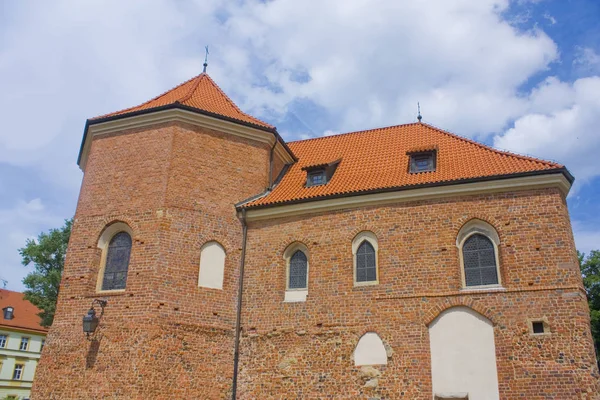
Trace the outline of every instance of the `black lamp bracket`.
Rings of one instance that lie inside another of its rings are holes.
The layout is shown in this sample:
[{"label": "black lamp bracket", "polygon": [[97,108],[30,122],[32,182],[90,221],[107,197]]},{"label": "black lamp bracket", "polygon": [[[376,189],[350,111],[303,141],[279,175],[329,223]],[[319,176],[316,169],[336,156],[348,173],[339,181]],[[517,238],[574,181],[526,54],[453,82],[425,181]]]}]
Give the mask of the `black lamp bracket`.
[{"label": "black lamp bracket", "polygon": [[94,309],[94,305],[96,305],[100,306],[101,310],[100,316],[102,316],[104,313],[104,308],[105,308],[107,304],[107,300],[99,299],[95,299],[92,301],[91,308],[92,309]]}]

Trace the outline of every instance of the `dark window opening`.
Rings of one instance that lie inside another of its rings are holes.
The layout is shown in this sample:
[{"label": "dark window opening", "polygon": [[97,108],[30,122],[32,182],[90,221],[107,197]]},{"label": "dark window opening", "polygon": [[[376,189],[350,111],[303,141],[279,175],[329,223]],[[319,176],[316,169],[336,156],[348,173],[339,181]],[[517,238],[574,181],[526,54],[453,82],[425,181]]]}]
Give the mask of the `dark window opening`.
[{"label": "dark window opening", "polygon": [[290,259],[289,268],[289,276],[288,289],[307,289],[307,258],[304,252],[299,250],[294,253]]},{"label": "dark window opening", "polygon": [[126,285],[127,275],[131,249],[132,243],[130,235],[125,232],[119,232],[111,240],[108,247],[102,287],[102,290],[107,290],[124,289]]},{"label": "dark window opening", "polygon": [[10,306],[3,308],[3,313],[4,319],[8,320],[12,320],[14,316],[14,308]]},{"label": "dark window opening", "polygon": [[544,323],[541,321],[534,321],[536,322],[532,322],[533,333],[536,334],[541,334],[545,333]]},{"label": "dark window opening", "polygon": [[410,172],[413,173],[428,172],[435,171],[436,167],[436,153],[432,151],[430,152],[416,153],[410,155]]},{"label": "dark window opening", "polygon": [[377,281],[376,255],[375,250],[369,242],[365,240],[361,244],[358,249],[356,255],[356,282],[366,282]]},{"label": "dark window opening", "polygon": [[323,164],[315,165],[304,167],[301,169],[307,172],[307,176],[306,187],[324,185],[330,182],[338,166],[342,159],[337,160],[327,164]]},{"label": "dark window opening", "polygon": [[322,170],[318,170],[310,172],[308,174],[307,186],[315,186],[322,185],[327,183],[326,174],[325,170],[324,169]]},{"label": "dark window opening", "polygon": [[465,279],[466,286],[476,286],[497,284],[499,283],[497,270],[495,250],[493,244],[490,239],[483,235],[479,234],[474,234],[467,239],[462,247],[464,267]]}]

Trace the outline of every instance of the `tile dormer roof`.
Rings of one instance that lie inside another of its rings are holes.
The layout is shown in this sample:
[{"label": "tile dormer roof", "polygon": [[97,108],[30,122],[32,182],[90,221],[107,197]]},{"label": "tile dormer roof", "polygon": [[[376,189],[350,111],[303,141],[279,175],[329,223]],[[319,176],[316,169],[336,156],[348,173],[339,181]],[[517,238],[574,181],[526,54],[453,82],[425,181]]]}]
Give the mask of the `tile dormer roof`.
[{"label": "tile dormer roof", "polygon": [[180,105],[237,121],[269,129],[275,129],[272,125],[268,124],[241,111],[234,103],[205,72],[201,74],[154,98],[137,106],[93,118],[90,121],[119,116],[124,116],[138,112],[155,109],[168,106],[176,105]]},{"label": "tile dormer roof", "polygon": [[11,319],[4,319],[4,313],[0,313],[0,327],[6,327],[16,329],[34,330],[45,333],[48,329],[40,325],[41,320],[38,314],[42,311],[27,300],[25,300],[23,293],[0,289],[0,309],[4,309],[6,307],[14,307],[13,318]]},{"label": "tile dormer roof", "polygon": [[[572,181],[571,176],[562,165],[498,150],[448,132],[424,123],[402,125],[316,138],[287,143],[299,161],[292,165],[272,191],[240,206],[246,208],[260,207],[391,190],[397,190],[481,180],[485,180],[540,173],[563,172]],[[341,160],[330,181],[325,185],[306,187],[307,176],[306,167],[329,162],[335,160]],[[435,171],[416,173],[409,172],[410,154],[418,151],[435,151],[436,161]]]}]

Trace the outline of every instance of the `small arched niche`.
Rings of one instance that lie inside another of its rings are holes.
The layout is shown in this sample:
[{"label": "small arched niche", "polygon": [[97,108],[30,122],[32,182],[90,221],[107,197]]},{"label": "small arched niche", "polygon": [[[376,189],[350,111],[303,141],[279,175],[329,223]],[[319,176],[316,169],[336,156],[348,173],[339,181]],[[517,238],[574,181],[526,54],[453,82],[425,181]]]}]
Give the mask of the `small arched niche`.
[{"label": "small arched niche", "polygon": [[383,342],[377,333],[373,332],[368,332],[361,337],[355,349],[353,356],[355,366],[378,365],[383,365],[387,364],[387,353]]},{"label": "small arched niche", "polygon": [[222,289],[224,277],[225,259],[226,254],[224,249],[217,241],[211,241],[204,244],[201,249],[199,272],[198,286],[201,287],[217,289]]}]

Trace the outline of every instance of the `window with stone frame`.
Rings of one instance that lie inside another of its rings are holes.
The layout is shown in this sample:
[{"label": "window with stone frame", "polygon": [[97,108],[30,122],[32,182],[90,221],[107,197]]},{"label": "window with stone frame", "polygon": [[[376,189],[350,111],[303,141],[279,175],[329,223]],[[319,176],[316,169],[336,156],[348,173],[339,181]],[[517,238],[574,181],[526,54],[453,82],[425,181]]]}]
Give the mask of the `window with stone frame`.
[{"label": "window with stone frame", "polygon": [[102,290],[112,290],[125,289],[126,285],[132,243],[131,236],[126,232],[119,232],[113,236],[108,246],[106,253],[106,258],[104,270],[104,274],[102,284]]},{"label": "window with stone frame", "polygon": [[307,287],[308,260],[305,253],[300,250],[296,250],[289,260],[288,289],[306,289]]},{"label": "window with stone frame", "polygon": [[356,255],[356,283],[367,282],[372,282],[377,281],[377,275],[376,252],[374,248],[369,241],[365,240],[359,245]]},{"label": "window with stone frame", "polygon": [[495,285],[499,283],[497,266],[495,248],[491,240],[483,234],[476,233],[466,239],[462,247],[465,282],[465,286],[474,286]]}]

